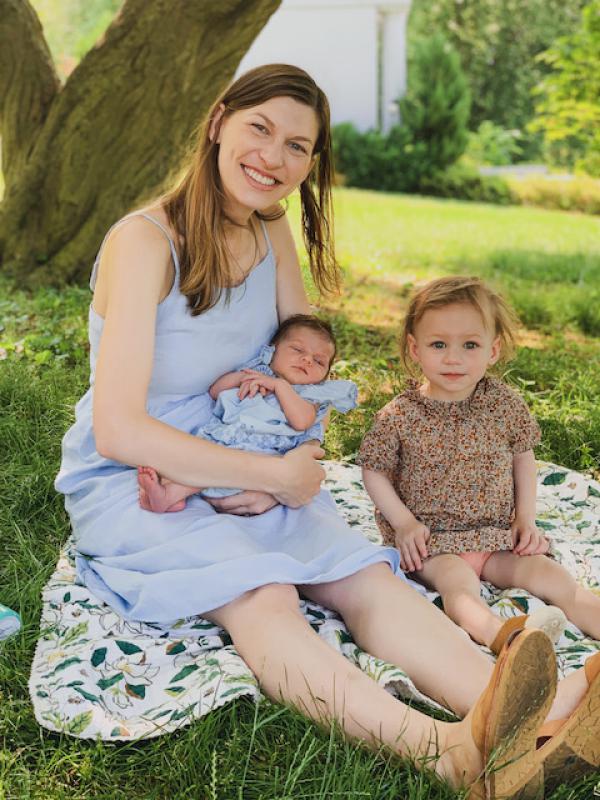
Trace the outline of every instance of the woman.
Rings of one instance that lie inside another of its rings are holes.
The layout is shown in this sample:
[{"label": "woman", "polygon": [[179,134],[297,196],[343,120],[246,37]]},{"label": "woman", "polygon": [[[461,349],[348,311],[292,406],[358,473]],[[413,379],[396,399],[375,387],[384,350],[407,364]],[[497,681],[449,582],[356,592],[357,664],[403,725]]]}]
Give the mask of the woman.
[{"label": "woman", "polygon": [[[279,320],[309,311],[291,233],[278,203],[300,186],[304,233],[314,280],[321,290],[336,285],[337,271],[331,235],[331,153],[327,99],[306,73],[292,66],[272,65],[248,72],[222,94],[207,116],[192,163],[179,186],[155,204],[117,224],[104,241],[92,278],[94,296],[90,312],[92,386],[76,407],[76,422],[65,438],[57,489],[64,493],[78,548],[77,575],[93,592],[127,618],[162,622],[197,613],[226,628],[267,694],[291,703],[315,719],[337,719],[348,735],[391,746],[397,753],[425,758],[440,754],[434,768],[456,786],[475,781],[494,747],[505,745],[513,763],[500,771],[506,797],[526,782],[540,780],[541,765],[533,753],[536,731],[551,702],[556,667],[541,633],[521,634],[498,662],[491,682],[492,664],[439,612],[396,575],[399,560],[395,549],[374,547],[347,526],[320,485],[325,473],[316,461],[324,451],[309,443],[280,458],[227,449],[190,435],[207,420],[212,406],[207,389],[218,376],[251,358],[270,337]],[[320,639],[298,612],[298,593],[340,612],[361,648],[403,667],[422,691],[463,715],[475,708],[463,723],[443,724],[400,704]],[[147,464],[169,479],[192,486],[237,486],[248,491],[210,504],[196,495],[180,513],[159,515],[141,510],[138,503],[135,468]],[[554,706],[554,717],[572,711],[586,681],[563,681]],[[439,652],[445,653],[445,672],[438,670]],[[509,709],[509,696],[520,701]]]}]

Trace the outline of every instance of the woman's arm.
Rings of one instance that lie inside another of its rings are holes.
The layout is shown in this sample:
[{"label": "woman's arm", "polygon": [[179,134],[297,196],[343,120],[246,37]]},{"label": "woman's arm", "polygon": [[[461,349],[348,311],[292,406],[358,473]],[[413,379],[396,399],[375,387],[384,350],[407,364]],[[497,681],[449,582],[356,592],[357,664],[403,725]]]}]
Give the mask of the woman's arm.
[{"label": "woman's arm", "polygon": [[160,231],[143,219],[134,219],[115,231],[107,243],[100,264],[106,300],[105,321],[97,363],[94,392],[94,428],[97,449],[104,456],[133,466],[150,464],[167,478],[188,485],[207,487],[234,485],[244,489],[268,491],[285,504],[295,506],[308,502],[319,490],[325,472],[315,460],[323,455],[319,448],[298,450],[280,458],[238,451],[205,441],[177,430],[146,413],[146,398],[152,370],[157,305],[164,292],[165,282],[173,273],[168,244]]},{"label": "woman's arm", "polygon": [[270,239],[274,250],[277,266],[276,290],[277,294],[277,309],[280,322],[295,314],[310,314],[311,310],[305,291],[298,257],[293,237],[287,216],[285,215],[278,219],[266,224]]}]

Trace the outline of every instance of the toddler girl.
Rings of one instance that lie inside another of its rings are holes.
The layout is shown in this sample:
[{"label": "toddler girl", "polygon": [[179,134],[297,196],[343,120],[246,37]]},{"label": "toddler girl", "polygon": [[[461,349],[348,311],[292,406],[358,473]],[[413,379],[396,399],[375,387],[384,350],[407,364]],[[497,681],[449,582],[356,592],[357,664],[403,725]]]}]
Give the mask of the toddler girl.
[{"label": "toddler girl", "polygon": [[[269,346],[263,347],[259,355],[238,370],[221,376],[210,388],[210,395],[216,402],[212,420],[194,433],[203,438],[238,449],[282,455],[298,445],[311,440],[322,441],[324,434],[324,420],[331,406],[344,413],[356,406],[357,390],[355,384],[346,380],[326,380],[336,353],[335,339],[330,325],[317,317],[299,314],[286,319],[277,330]],[[152,468],[142,466],[138,471],[141,506],[155,512],[178,511],[185,507],[185,498],[200,491],[206,497],[222,497],[238,493],[240,489],[218,488],[201,490],[196,487],[188,487],[160,478]]]},{"label": "toddler girl", "polygon": [[381,409],[361,446],[359,462],[363,467],[364,483],[376,506],[376,518],[386,544],[398,547],[404,570],[441,594],[446,613],[476,640],[498,653],[511,632],[518,627],[541,627],[556,641],[564,626],[564,616],[558,608],[546,607],[528,617],[521,616],[502,622],[480,597],[480,577],[501,589],[517,586],[559,607],[579,629],[600,640],[600,598],[579,585],[563,568],[547,556],[548,542],[535,525],[536,471],[533,448],[540,440],[540,431],[521,397],[503,382],[485,374],[488,368],[511,355],[514,343],[515,319],[501,298],[476,278],[448,277],[431,282],[416,292],[409,305],[401,341],[401,356],[409,372],[415,364],[423,377]]}]

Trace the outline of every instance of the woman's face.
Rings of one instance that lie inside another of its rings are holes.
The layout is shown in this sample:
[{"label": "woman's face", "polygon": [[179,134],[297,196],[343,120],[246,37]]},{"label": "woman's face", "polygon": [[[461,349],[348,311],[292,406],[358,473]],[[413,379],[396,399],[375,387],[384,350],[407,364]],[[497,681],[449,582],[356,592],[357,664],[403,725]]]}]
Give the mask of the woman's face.
[{"label": "woman's face", "polygon": [[218,165],[224,191],[227,198],[227,211],[233,218],[248,216],[254,211],[268,208],[290,194],[307,176],[313,164],[313,150],[318,134],[318,120],[315,111],[308,106],[288,97],[275,97],[259,105],[233,113],[221,119],[217,118],[215,128],[219,146]]}]

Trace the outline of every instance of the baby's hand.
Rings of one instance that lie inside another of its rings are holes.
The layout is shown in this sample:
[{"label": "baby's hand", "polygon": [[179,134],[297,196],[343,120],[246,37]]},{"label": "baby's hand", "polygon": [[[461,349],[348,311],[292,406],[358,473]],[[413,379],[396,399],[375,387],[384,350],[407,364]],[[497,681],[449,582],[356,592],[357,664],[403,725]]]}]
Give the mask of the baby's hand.
[{"label": "baby's hand", "polygon": [[548,552],[549,548],[549,542],[532,520],[523,521],[516,518],[511,526],[515,553],[521,556],[544,554]]},{"label": "baby's hand", "polygon": [[246,397],[254,397],[258,391],[263,397],[268,393],[275,391],[276,382],[278,379],[267,376],[255,371],[247,369],[242,371],[248,375],[242,382],[238,391],[238,398],[243,399]]},{"label": "baby's hand", "polygon": [[396,546],[400,553],[401,559],[401,567],[404,571],[409,572],[422,569],[422,559],[427,557],[428,553],[426,543],[430,537],[430,530],[424,525],[416,520],[413,525],[400,529],[396,529],[395,536],[395,540]]}]

